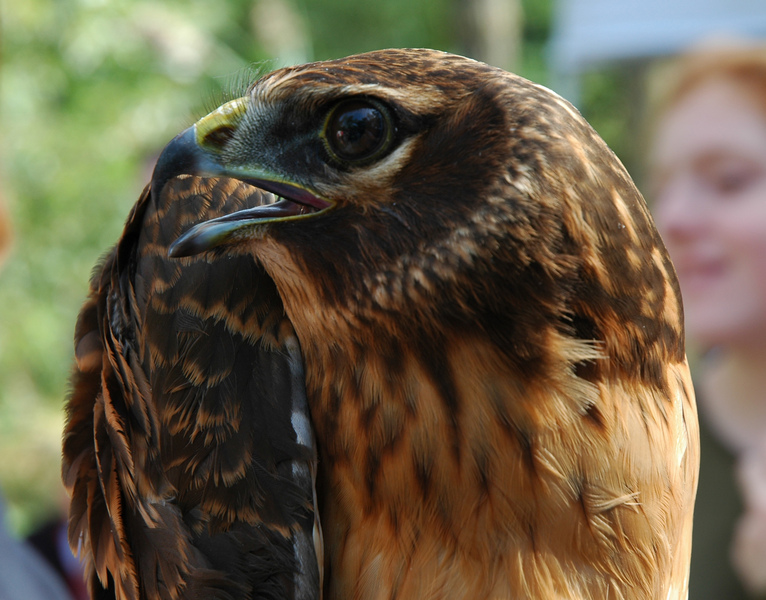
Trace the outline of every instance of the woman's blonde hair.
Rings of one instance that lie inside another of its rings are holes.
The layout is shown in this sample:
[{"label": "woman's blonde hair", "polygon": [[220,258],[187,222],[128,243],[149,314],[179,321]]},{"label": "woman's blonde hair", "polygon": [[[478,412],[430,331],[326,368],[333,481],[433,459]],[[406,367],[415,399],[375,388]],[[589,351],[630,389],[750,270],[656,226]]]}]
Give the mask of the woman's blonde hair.
[{"label": "woman's blonde hair", "polygon": [[712,79],[724,79],[740,84],[766,113],[766,44],[726,41],[709,42],[693,47],[686,52],[656,66],[650,74],[648,84],[648,104],[650,117],[649,122],[656,124],[658,119],[688,93],[703,83]]}]

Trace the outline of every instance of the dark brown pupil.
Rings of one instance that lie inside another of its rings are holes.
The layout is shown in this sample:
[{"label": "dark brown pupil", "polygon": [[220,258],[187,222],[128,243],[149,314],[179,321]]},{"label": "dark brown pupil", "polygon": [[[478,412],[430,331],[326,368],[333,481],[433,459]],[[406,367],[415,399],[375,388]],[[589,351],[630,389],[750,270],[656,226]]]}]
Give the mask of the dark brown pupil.
[{"label": "dark brown pupil", "polygon": [[384,117],[378,109],[365,102],[356,101],[345,104],[338,108],[332,116],[328,128],[328,140],[333,150],[339,158],[348,159],[361,159],[371,156],[379,149],[385,138],[385,126]]}]

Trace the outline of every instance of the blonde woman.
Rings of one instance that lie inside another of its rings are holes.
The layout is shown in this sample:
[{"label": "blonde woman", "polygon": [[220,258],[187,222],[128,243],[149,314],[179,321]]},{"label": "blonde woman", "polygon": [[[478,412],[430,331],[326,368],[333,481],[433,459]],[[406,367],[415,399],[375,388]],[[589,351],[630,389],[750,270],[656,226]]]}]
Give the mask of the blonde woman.
[{"label": "blonde woman", "polygon": [[650,192],[656,221],[675,264],[684,298],[687,336],[691,346],[699,352],[694,375],[703,428],[700,484],[695,515],[690,599],[758,597],[766,592],[766,46],[718,47],[694,51],[675,60],[658,75],[653,137],[649,157]]}]

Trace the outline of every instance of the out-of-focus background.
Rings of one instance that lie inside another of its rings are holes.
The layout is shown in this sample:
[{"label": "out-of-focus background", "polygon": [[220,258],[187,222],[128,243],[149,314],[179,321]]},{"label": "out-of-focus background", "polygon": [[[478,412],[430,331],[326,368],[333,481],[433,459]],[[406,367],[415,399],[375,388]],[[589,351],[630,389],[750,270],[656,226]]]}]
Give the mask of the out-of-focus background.
[{"label": "out-of-focus background", "polygon": [[0,3],[0,224],[9,219],[13,241],[0,273],[0,489],[7,502],[7,524],[16,535],[24,535],[63,510],[64,497],[59,478],[60,441],[75,319],[87,291],[89,273],[100,256],[119,238],[125,217],[150,176],[154,160],[168,140],[237,91],[257,73],[290,64],[332,58],[385,47],[431,47],[464,54],[513,71],[548,86],[573,101],[642,185],[644,180],[646,76],[661,59],[713,35],[766,39],[766,2],[759,0],[392,0],[377,3],[346,0],[5,0]]}]

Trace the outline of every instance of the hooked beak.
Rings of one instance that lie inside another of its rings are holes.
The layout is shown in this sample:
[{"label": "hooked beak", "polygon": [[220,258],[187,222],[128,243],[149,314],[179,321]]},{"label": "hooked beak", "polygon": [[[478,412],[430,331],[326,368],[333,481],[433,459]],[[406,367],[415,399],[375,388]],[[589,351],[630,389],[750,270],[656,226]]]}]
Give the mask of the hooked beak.
[{"label": "hooked beak", "polygon": [[239,98],[220,107],[174,138],[165,148],[157,161],[152,178],[152,194],[158,197],[167,182],[181,174],[215,177],[229,177],[270,192],[279,198],[275,203],[255,207],[197,224],[185,233],[170,246],[168,254],[172,257],[190,256],[216,247],[233,240],[246,239],[252,231],[267,223],[309,218],[332,208],[334,203],[302,185],[291,181],[258,165],[230,165],[223,159],[222,148],[236,130],[245,112],[247,99]]}]

